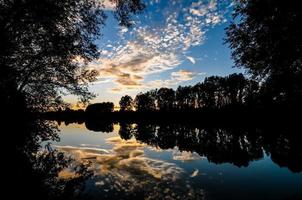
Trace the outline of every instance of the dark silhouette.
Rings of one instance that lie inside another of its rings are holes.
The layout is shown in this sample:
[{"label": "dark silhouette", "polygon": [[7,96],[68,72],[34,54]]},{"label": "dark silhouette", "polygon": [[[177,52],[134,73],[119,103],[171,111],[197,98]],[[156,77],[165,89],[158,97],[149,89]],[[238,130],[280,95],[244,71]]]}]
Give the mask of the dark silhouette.
[{"label": "dark silhouette", "polygon": [[156,100],[158,109],[163,110],[161,111],[166,111],[173,110],[175,107],[175,91],[173,89],[165,88],[161,88],[157,91],[156,92]]},{"label": "dark silhouette", "polygon": [[237,67],[244,67],[248,72],[252,74],[254,79],[258,81],[261,80],[263,87],[261,88],[262,102],[266,104],[285,104],[293,107],[301,104],[302,94],[302,65],[301,61],[302,33],[300,26],[302,22],[302,14],[299,2],[295,1],[285,2],[287,1],[263,0],[248,0],[246,1],[240,1],[235,4],[234,22],[227,28],[227,36],[226,41],[232,50],[232,56]]},{"label": "dark silhouette", "polygon": [[132,138],[134,130],[133,131],[132,124],[124,122],[120,122],[119,125],[120,125],[120,129],[118,134],[119,134],[122,139],[128,140]]},{"label": "dark silhouette", "polygon": [[113,131],[113,122],[111,121],[107,121],[99,120],[89,119],[91,120],[86,120],[85,123],[86,128],[89,130],[95,131],[104,132],[108,133]]},{"label": "dark silhouette", "polygon": [[131,96],[127,95],[126,95],[122,97],[121,98],[119,102],[120,107],[120,111],[132,111],[133,109],[133,100]]},{"label": "dark silhouette", "polygon": [[226,107],[245,106],[244,107],[261,105],[257,103],[259,88],[260,88],[259,83],[244,77],[243,74],[232,74],[225,77],[213,76],[205,78],[204,82],[191,86],[179,86],[176,91],[168,88],[161,88],[157,90],[153,90],[143,93],[138,94],[135,99],[135,106],[137,111],[154,111],[156,110],[165,112],[168,111],[189,111],[207,109],[221,109]]},{"label": "dark silhouette", "polygon": [[112,112],[114,109],[114,104],[111,102],[105,102],[103,103],[97,103],[88,105],[85,111],[87,114],[91,114],[93,115],[98,113],[107,112]]},{"label": "dark silhouette", "polygon": [[195,106],[194,97],[194,93],[191,86],[183,86],[185,87],[180,86],[176,89],[178,90],[174,93],[176,94],[175,101],[176,99],[175,105],[176,103],[176,108],[180,110],[189,110],[194,108]]},{"label": "dark silhouette", "polygon": [[156,108],[156,102],[155,104],[156,96],[156,92],[155,90],[153,91],[149,91],[145,93],[140,93],[135,97],[134,104],[137,111],[154,111]]}]

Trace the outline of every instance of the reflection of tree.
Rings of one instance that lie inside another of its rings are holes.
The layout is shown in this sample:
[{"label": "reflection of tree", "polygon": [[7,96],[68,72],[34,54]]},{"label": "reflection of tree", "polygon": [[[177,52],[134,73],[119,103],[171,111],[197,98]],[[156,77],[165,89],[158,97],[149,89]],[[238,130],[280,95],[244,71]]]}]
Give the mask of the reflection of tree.
[{"label": "reflection of tree", "polygon": [[[6,145],[8,149],[14,148],[8,155],[6,160],[7,164],[5,172],[9,174],[8,186],[15,185],[14,192],[9,194],[10,197],[21,194],[24,199],[58,199],[64,197],[64,199],[77,199],[84,188],[86,179],[90,177],[90,173],[87,169],[87,164],[81,164],[76,167],[73,167],[73,160],[63,154],[63,153],[51,148],[49,144],[44,147],[43,149],[39,143],[51,140],[59,140],[54,123],[45,121],[27,119],[23,116],[20,115],[6,118],[5,123],[3,128],[10,131],[5,136],[7,140],[13,142],[13,144]],[[66,179],[59,178],[59,173],[65,168],[70,168],[75,175]]]},{"label": "reflection of tree", "polygon": [[250,161],[261,159],[264,155],[263,150],[270,154],[273,161],[279,165],[288,167],[291,171],[296,172],[302,171],[302,150],[299,144],[302,140],[301,136],[293,134],[289,135],[285,133],[280,133],[282,130],[276,130],[249,128],[202,128],[197,125],[187,124],[158,124],[150,123],[146,122],[138,122],[135,127],[130,125],[132,124],[121,123],[121,131],[119,133],[123,139],[128,139],[133,135],[137,140],[147,144],[153,146],[163,149],[172,149],[176,147],[181,151],[197,152],[201,156],[205,156],[211,162],[219,164],[228,162],[240,167],[243,166],[248,166]]},{"label": "reflection of tree", "polygon": [[97,120],[93,119],[89,119],[85,121],[85,125],[88,130],[90,130],[98,132],[106,132],[108,133],[113,131],[113,122],[109,121]]},{"label": "reflection of tree", "polygon": [[127,140],[131,139],[133,134],[133,130],[131,126],[131,124],[122,122],[119,123],[120,127],[119,134],[121,138]]},{"label": "reflection of tree", "polygon": [[[290,135],[281,134],[277,132],[276,132],[273,138],[272,136],[265,138],[268,141],[265,143],[264,150],[271,154],[271,159],[281,167],[286,167],[290,169],[291,171],[296,172],[301,172],[302,168],[302,148],[301,144],[302,138],[300,132],[294,133],[290,133]],[[290,128],[289,132],[292,131],[297,131],[295,130],[291,130]]]}]

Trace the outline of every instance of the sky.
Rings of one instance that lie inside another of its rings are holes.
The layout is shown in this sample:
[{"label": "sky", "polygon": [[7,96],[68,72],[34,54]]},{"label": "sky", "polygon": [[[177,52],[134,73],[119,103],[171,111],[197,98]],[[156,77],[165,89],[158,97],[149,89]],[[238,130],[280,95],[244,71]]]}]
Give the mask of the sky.
[{"label": "sky", "polygon": [[[90,63],[88,67],[91,69],[96,69],[100,74],[97,81],[91,84],[88,89],[98,96],[91,102],[99,102],[110,101],[118,105],[119,100],[122,96],[127,94],[133,97],[138,93],[157,88],[163,87],[167,87],[176,89],[179,85],[193,85],[204,80],[205,77],[216,75],[223,76],[237,72],[242,72],[240,69],[234,68],[230,53],[230,50],[223,40],[225,37],[225,28],[230,24],[233,5],[230,0],[145,0],[146,8],[142,13],[134,17],[134,26],[130,28],[120,27],[112,15],[113,7],[107,0],[104,1],[106,5],[105,10],[109,17],[102,31],[102,37],[96,41],[101,53],[100,58]],[[72,97],[68,101],[73,101]]]}]

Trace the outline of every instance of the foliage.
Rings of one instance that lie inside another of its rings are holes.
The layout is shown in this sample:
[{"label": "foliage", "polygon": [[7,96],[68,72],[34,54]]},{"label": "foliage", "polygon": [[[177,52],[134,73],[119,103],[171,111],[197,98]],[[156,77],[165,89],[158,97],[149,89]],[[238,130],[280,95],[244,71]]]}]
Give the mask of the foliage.
[{"label": "foliage", "polygon": [[[22,94],[27,107],[41,111],[56,107],[62,105],[62,100],[61,95],[69,94],[78,95],[81,101],[86,102],[94,96],[87,89],[88,83],[92,81],[96,80],[97,72],[86,68],[87,63],[99,57],[99,51],[94,41],[101,36],[101,29],[105,23],[107,17],[103,10],[102,1],[94,0],[64,0],[60,1],[46,0],[2,0],[0,4],[0,78],[1,92],[5,91],[2,99],[12,99],[16,93]],[[144,6],[140,0],[113,0],[116,6],[115,15],[121,25],[130,26],[132,14],[136,14],[142,10]]]},{"label": "foliage", "polygon": [[156,108],[156,101],[155,103],[156,97],[156,91],[149,91],[145,93],[140,93],[137,95],[136,96],[134,102],[136,111],[154,111]]},{"label": "foliage", "polygon": [[151,111],[158,110],[162,111],[183,110],[189,110],[207,108],[211,109],[220,108],[227,106],[248,105],[256,104],[259,94],[260,87],[258,83],[252,80],[247,79],[241,74],[232,74],[226,77],[212,76],[205,78],[204,82],[191,86],[179,86],[176,91],[168,88],[162,88],[138,94],[135,99],[135,106],[138,111]]},{"label": "foliage", "polygon": [[227,36],[226,41],[232,50],[232,56],[237,67],[244,67],[257,80],[261,80],[264,84],[262,93],[267,97],[269,102],[294,102],[298,103],[302,96],[302,63],[301,59],[302,43],[302,31],[300,27],[302,22],[302,14],[299,1],[259,0],[239,0],[235,5],[234,21],[227,29]]},{"label": "foliage", "polygon": [[133,100],[131,96],[127,95],[126,95],[122,97],[121,98],[119,102],[120,107],[120,111],[132,111],[133,109]]},{"label": "foliage", "polygon": [[96,114],[100,112],[102,113],[103,112],[113,112],[114,108],[114,104],[111,102],[105,102],[101,103],[97,103],[88,105],[85,111],[87,113],[92,114]]}]

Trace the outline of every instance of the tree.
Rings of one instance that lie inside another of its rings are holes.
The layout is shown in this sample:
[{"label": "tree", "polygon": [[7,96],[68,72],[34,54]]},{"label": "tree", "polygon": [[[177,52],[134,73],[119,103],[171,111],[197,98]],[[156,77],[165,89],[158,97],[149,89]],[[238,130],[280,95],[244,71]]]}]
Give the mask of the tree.
[{"label": "tree", "polygon": [[237,67],[242,67],[246,68],[248,72],[252,74],[255,80],[260,79],[263,83],[265,95],[269,97],[270,101],[281,102],[293,102],[300,103],[302,96],[302,30],[300,27],[302,23],[302,14],[299,1],[294,1],[258,0],[239,0],[235,6],[234,22],[227,28],[227,36],[226,41],[232,49],[232,56]]},{"label": "tree", "polygon": [[[57,106],[62,103],[61,95],[68,93],[78,96],[81,100],[85,102],[94,96],[87,89],[88,83],[95,80],[97,73],[95,70],[86,69],[87,63],[99,57],[99,51],[94,41],[101,35],[101,29],[105,23],[106,16],[103,10],[102,1],[94,0],[63,0],[59,1],[45,0],[5,0],[0,2],[0,86],[1,92],[5,91],[1,97],[1,101],[8,102],[20,93],[23,96],[26,106],[32,109],[42,110],[46,110],[51,107]],[[121,25],[127,26],[131,25],[131,16],[141,11],[145,7],[140,0],[112,0],[116,8],[115,15]]]},{"label": "tree", "polygon": [[133,109],[133,100],[131,96],[127,95],[126,95],[122,97],[121,98],[119,102],[120,107],[120,111],[132,111]]},{"label": "tree", "polygon": [[159,110],[164,111],[168,111],[173,109],[174,107],[175,97],[175,93],[173,89],[165,88],[160,88],[157,92],[156,97],[157,103],[157,107],[158,105]]},{"label": "tree", "polygon": [[105,102],[101,103],[97,103],[88,105],[85,111],[87,113],[92,114],[96,114],[104,112],[113,112],[114,108],[114,104],[111,102]]},{"label": "tree", "polygon": [[225,97],[226,95],[228,96],[230,101],[229,103],[232,104],[242,104],[243,102],[243,97],[244,89],[246,85],[246,80],[242,73],[238,74],[235,73],[230,75],[225,78],[225,93],[226,91]]},{"label": "tree", "polygon": [[195,108],[195,96],[193,90],[194,89],[190,86],[185,86],[183,87],[179,86],[176,91],[175,97],[176,99],[177,108],[181,110],[190,109]]},{"label": "tree", "polygon": [[244,103],[249,106],[258,104],[259,100],[260,102],[259,96],[259,92],[260,88],[259,83],[253,80],[247,80],[247,81],[244,92]]},{"label": "tree", "polygon": [[205,78],[203,85],[203,98],[205,107],[210,108],[215,108],[220,103],[217,103],[218,99],[222,99],[220,97],[222,93],[221,94],[222,89],[221,87],[222,77],[216,76],[212,76]]},{"label": "tree", "polygon": [[152,111],[156,110],[155,97],[154,92],[150,91],[149,92],[143,93],[139,93],[136,97],[134,101],[134,104],[137,111]]}]

